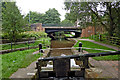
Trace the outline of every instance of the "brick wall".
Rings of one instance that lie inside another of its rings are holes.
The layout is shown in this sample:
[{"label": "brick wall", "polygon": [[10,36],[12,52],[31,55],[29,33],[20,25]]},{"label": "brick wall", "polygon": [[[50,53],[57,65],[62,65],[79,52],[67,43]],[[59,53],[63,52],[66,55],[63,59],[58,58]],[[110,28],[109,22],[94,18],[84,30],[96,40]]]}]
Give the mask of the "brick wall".
[{"label": "brick wall", "polygon": [[[95,35],[95,27],[91,26],[86,27],[88,28],[82,29],[82,32],[81,37],[88,37],[92,35]],[[106,30],[102,27],[97,27],[96,30],[96,34],[101,33],[99,34],[103,34],[105,31]]]},{"label": "brick wall", "polygon": [[36,23],[31,25],[31,29],[35,31],[44,31],[46,30],[42,27],[42,23]]},{"label": "brick wall", "polygon": [[95,28],[91,26],[88,27],[84,29],[82,29],[82,32],[81,37],[88,37],[95,34]]}]

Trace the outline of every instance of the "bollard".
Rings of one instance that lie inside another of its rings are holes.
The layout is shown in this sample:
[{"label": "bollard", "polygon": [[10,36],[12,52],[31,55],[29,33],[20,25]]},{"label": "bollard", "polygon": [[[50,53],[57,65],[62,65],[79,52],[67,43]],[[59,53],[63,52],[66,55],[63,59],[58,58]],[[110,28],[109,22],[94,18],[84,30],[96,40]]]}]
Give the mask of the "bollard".
[{"label": "bollard", "polygon": [[78,52],[82,52],[82,44],[83,43],[79,42],[79,47]]},{"label": "bollard", "polygon": [[39,52],[43,53],[42,46],[41,42],[39,45]]}]

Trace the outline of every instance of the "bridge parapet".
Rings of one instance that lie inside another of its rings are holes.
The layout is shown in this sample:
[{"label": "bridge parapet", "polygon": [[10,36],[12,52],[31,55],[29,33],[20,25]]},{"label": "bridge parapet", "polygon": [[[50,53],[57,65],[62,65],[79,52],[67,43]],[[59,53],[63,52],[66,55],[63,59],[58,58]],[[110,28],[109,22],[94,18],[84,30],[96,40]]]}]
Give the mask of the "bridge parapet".
[{"label": "bridge parapet", "polygon": [[75,38],[80,37],[82,31],[83,30],[79,28],[81,27],[61,27],[63,26],[59,27],[54,27],[56,26],[52,27],[43,27],[45,28],[45,32],[49,34],[47,35],[53,39],[54,39],[53,35],[50,34],[54,33],[53,34],[56,32],[62,31],[67,32],[74,32],[75,34],[76,35],[72,38]]},{"label": "bridge parapet", "polygon": [[72,26],[74,27],[69,27],[57,26],[53,26],[47,27],[48,26],[42,28],[47,28],[51,29],[55,28],[59,29],[60,28],[67,29],[65,28],[69,29],[67,28],[72,29],[81,29],[81,27],[76,27]]}]

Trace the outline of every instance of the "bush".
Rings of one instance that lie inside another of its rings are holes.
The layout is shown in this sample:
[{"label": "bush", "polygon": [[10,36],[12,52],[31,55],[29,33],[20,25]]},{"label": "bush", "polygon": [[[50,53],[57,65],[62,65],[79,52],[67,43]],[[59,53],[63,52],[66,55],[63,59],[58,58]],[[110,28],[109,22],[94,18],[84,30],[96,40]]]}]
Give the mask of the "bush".
[{"label": "bush", "polygon": [[28,37],[26,38],[30,37],[28,38],[33,37],[38,38],[43,37],[47,37],[47,33],[43,32],[38,32],[32,31],[29,31],[22,33],[23,38],[24,37]]},{"label": "bush", "polygon": [[[17,37],[17,40],[19,40],[23,38],[29,38],[33,37],[38,38],[43,37],[47,37],[47,33],[43,32],[39,32],[31,31],[26,31],[28,32],[24,32],[20,33]],[[3,34],[0,34],[1,38],[4,39],[8,39],[8,37],[9,35],[5,33],[1,33]]]}]

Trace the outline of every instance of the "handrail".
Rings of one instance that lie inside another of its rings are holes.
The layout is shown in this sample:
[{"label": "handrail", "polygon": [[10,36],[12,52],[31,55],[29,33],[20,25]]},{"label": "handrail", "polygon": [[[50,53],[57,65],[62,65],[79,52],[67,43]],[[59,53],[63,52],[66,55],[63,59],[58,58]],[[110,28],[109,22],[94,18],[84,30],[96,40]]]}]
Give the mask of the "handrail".
[{"label": "handrail", "polygon": [[65,59],[69,58],[70,59],[84,57],[97,57],[102,56],[115,55],[120,55],[120,51],[113,51],[115,52],[110,52],[96,53],[91,53],[85,54],[75,55],[61,56],[52,57],[42,58],[38,59],[38,61],[48,61],[58,59]]}]

